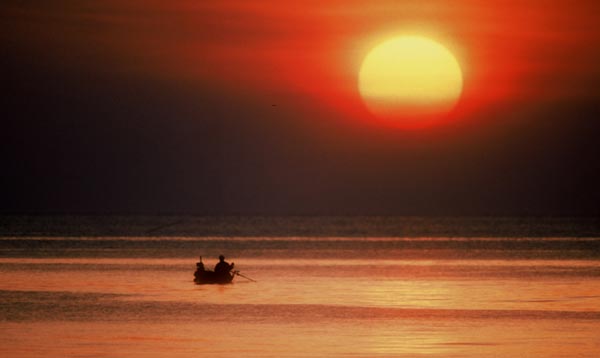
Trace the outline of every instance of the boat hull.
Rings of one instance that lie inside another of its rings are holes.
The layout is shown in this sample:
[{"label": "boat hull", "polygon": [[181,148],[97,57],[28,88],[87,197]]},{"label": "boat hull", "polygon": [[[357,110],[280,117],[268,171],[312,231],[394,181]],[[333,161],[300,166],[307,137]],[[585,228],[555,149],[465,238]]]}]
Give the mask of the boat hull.
[{"label": "boat hull", "polygon": [[197,284],[229,284],[233,281],[234,275],[229,273],[222,274],[218,274],[212,271],[199,271],[197,270],[194,274],[194,282]]}]

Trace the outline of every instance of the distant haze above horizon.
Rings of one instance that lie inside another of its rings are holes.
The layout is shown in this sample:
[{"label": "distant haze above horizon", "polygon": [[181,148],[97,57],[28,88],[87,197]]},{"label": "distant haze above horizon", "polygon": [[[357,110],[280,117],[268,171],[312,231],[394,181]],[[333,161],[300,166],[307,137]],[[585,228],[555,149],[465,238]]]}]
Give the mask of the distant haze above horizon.
[{"label": "distant haze above horizon", "polygon": [[[459,0],[411,1],[303,1],[294,4],[269,0],[246,2],[228,0],[214,1],[7,1],[0,5],[0,73],[2,80],[2,109],[0,133],[0,213],[125,213],[227,215],[562,215],[600,216],[600,29],[597,25],[600,2],[587,0],[560,4],[540,0],[510,1]],[[422,128],[408,128],[373,116],[362,101],[357,85],[360,62],[376,44],[402,34],[419,35],[443,44],[461,65],[463,86],[456,107],[433,125]]]}]

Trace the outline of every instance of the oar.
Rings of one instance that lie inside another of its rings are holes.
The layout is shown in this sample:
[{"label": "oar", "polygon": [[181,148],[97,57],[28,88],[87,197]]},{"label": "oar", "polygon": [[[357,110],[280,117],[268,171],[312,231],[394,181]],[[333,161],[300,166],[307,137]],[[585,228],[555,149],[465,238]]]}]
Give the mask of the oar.
[{"label": "oar", "polygon": [[257,281],[244,275],[240,273],[238,272],[240,271],[235,271],[235,274],[249,280],[249,281],[256,282],[257,282]]}]

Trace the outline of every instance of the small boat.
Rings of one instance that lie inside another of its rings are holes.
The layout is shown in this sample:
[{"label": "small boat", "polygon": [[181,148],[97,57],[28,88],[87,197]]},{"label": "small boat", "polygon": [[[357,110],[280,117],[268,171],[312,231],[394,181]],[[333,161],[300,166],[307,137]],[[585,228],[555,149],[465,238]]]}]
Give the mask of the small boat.
[{"label": "small boat", "polygon": [[227,284],[231,283],[236,273],[235,271],[231,273],[216,273],[213,271],[203,270],[197,269],[194,274],[194,282],[197,284]]},{"label": "small boat", "polygon": [[256,282],[255,280],[242,274],[238,270],[233,271],[234,263],[229,264],[224,261],[224,255],[219,256],[220,261],[214,269],[220,270],[218,272],[206,270],[202,260],[202,256],[199,257],[199,262],[196,263],[196,270],[194,273],[194,282],[197,284],[227,284],[232,283],[234,276],[240,276],[252,282]]}]

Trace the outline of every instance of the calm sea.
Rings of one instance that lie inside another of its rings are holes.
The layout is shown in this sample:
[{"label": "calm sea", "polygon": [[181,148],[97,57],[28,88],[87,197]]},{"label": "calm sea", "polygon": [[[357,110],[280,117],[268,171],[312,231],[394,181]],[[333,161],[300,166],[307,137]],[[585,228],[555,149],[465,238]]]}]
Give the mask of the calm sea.
[{"label": "calm sea", "polygon": [[[442,219],[402,218],[238,218],[151,217],[141,218],[111,217],[73,218],[61,217],[5,217],[0,220],[0,357],[429,357],[599,357],[600,351],[600,227],[598,219],[558,219],[464,218]],[[237,276],[232,285],[194,285],[193,272],[200,254],[208,267],[214,265],[222,252],[242,273],[257,283]]]}]

